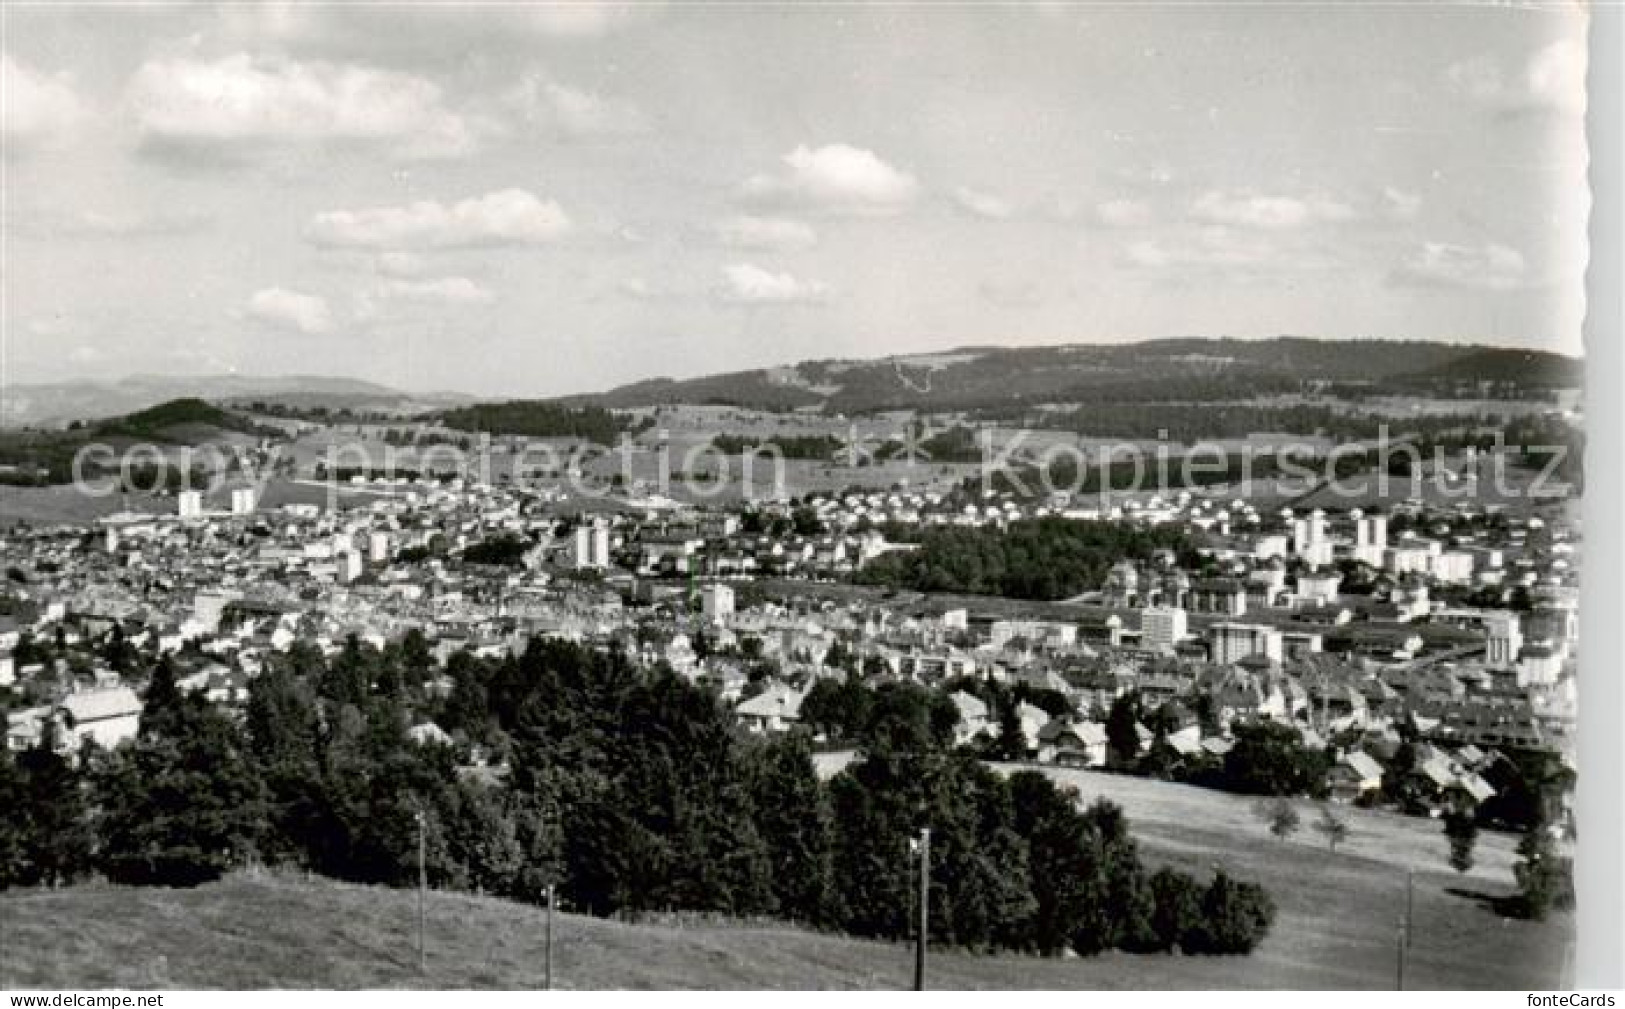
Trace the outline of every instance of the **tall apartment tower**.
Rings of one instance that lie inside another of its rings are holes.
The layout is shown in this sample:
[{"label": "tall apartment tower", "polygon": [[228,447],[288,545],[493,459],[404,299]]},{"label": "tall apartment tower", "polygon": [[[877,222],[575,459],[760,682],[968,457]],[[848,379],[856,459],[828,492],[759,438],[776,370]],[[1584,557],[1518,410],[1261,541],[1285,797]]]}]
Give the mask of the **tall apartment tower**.
[{"label": "tall apartment tower", "polygon": [[1256,655],[1278,664],[1283,658],[1283,637],[1281,632],[1269,626],[1228,622],[1213,624],[1209,631],[1209,638],[1212,661],[1221,665],[1229,665]]},{"label": "tall apartment tower", "polygon": [[1326,534],[1326,517],[1324,511],[1317,508],[1311,512],[1308,517],[1294,520],[1292,524],[1293,536],[1293,550],[1295,554],[1313,566],[1329,565],[1333,559],[1332,545]]},{"label": "tall apartment tower", "polygon": [[1387,516],[1374,515],[1357,517],[1355,521],[1355,544],[1357,548],[1369,547],[1381,550],[1387,548]]},{"label": "tall apartment tower", "polygon": [[590,524],[580,525],[575,529],[572,560],[574,568],[578,570],[596,569],[600,570],[609,568],[609,528],[597,521]]},{"label": "tall apartment tower", "polygon": [[180,518],[187,519],[200,517],[202,513],[202,495],[200,491],[194,490],[182,490],[177,495],[177,513]]},{"label": "tall apartment tower", "polygon": [[1485,622],[1486,644],[1486,658],[1491,666],[1509,666],[1516,662],[1523,645],[1519,616],[1511,612],[1499,611],[1489,615]]}]

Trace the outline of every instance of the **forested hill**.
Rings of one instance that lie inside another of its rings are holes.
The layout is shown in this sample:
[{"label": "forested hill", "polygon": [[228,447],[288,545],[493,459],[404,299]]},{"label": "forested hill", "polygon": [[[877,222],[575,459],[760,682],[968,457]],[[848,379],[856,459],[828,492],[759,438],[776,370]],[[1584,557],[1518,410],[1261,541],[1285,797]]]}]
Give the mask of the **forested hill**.
[{"label": "forested hill", "polygon": [[223,431],[257,435],[268,432],[240,414],[223,409],[197,398],[181,398],[162,403],[140,411],[94,424],[90,430],[95,435],[105,437],[130,437],[162,441],[189,440],[186,435],[212,431]]},{"label": "forested hill", "polygon": [[720,404],[774,410],[813,408],[828,412],[859,413],[891,409],[972,410],[1018,409],[1043,402],[1223,402],[1265,395],[1331,391],[1347,396],[1387,394],[1530,397],[1579,386],[1584,367],[1579,359],[1544,351],[1422,341],[1330,340],[1282,337],[1264,340],[1178,338],[1129,344],[1004,348],[972,347],[943,352],[863,361],[810,361],[791,366],[677,380],[662,378],[639,382],[598,394],[569,397],[562,402],[622,409],[667,404]]}]

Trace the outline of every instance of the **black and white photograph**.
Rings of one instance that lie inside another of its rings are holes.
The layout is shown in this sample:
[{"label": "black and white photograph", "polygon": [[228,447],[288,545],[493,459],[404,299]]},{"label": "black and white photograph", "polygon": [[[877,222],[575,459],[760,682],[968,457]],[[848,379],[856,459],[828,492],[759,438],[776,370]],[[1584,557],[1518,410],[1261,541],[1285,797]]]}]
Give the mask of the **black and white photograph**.
[{"label": "black and white photograph", "polygon": [[1593,543],[1620,521],[1587,492],[1625,469],[1597,448],[1619,384],[1590,374],[1607,330],[1592,212],[1619,206],[1595,175],[1618,151],[1595,141],[1598,24],[1620,20],[1585,3],[3,2],[0,23],[0,985],[14,1005],[206,1006],[226,992],[649,990],[1489,990],[1537,997],[1619,985],[1620,960],[1581,949],[1619,922],[1619,615],[1600,608]]}]

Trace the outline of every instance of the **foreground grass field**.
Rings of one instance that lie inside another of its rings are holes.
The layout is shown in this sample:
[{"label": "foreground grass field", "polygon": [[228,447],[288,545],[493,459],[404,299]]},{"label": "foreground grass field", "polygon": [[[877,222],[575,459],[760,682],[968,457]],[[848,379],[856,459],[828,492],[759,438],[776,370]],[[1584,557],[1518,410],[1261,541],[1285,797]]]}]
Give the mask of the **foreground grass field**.
[{"label": "foreground grass field", "polygon": [[1475,847],[1475,867],[1466,875],[1450,870],[1440,822],[1372,810],[1342,809],[1351,833],[1334,854],[1310,826],[1318,813],[1312,802],[1299,805],[1304,828],[1291,840],[1276,840],[1253,813],[1253,800],[1206,789],[1086,771],[1054,770],[1056,778],[1076,785],[1085,800],[1105,795],[1123,807],[1149,861],[1199,871],[1216,864],[1237,875],[1263,881],[1282,912],[1269,936],[1249,960],[1257,986],[1377,988],[1393,987],[1397,979],[1397,924],[1406,906],[1407,872],[1412,874],[1411,904],[1415,927],[1406,962],[1406,987],[1489,989],[1550,988],[1566,983],[1571,971],[1573,914],[1555,914],[1541,923],[1502,918],[1492,901],[1512,894],[1516,836],[1482,832]]},{"label": "foreground grass field", "polygon": [[[1407,870],[1414,872],[1415,939],[1407,954],[1406,986],[1422,988],[1548,989],[1567,985],[1572,915],[1537,923],[1502,919],[1489,900],[1510,893],[1513,838],[1481,835],[1476,869],[1462,877],[1447,868],[1438,823],[1349,809],[1352,835],[1333,855],[1309,829],[1293,840],[1277,841],[1254,819],[1246,799],[1178,785],[1080,771],[1054,771],[1089,798],[1105,794],[1125,807],[1150,864],[1175,864],[1204,875],[1214,865],[1267,884],[1282,912],[1268,939],[1248,958],[1114,954],[1084,960],[933,952],[929,982],[943,988],[1392,988],[1397,982],[1396,923],[1404,908]],[[295,877],[241,875],[192,891],[103,886],[0,894],[0,988],[117,987],[237,988],[366,987],[535,988],[543,983],[544,912],[534,907],[467,895],[434,892],[428,901],[428,972],[417,972],[415,893]],[[912,947],[820,934],[773,924],[634,925],[563,914],[556,918],[554,980],[563,988],[902,988],[911,983]]]}]

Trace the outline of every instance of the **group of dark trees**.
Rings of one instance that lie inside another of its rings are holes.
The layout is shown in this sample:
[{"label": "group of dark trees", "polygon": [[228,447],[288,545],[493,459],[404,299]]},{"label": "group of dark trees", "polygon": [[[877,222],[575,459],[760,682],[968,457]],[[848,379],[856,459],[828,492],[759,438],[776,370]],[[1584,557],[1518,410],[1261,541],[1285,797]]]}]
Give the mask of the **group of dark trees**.
[{"label": "group of dark trees", "polygon": [[504,402],[474,404],[445,411],[438,418],[448,428],[501,435],[514,435],[538,438],[575,438],[604,445],[613,444],[623,431],[629,429],[627,416],[596,406],[569,406],[545,401],[517,400]]},{"label": "group of dark trees", "polygon": [[930,527],[919,533],[918,549],[886,553],[865,564],[854,576],[858,582],[922,591],[996,595],[1027,599],[1056,600],[1099,587],[1112,564],[1123,559],[1148,560],[1159,550],[1187,552],[1189,540],[1179,531],[1124,522],[1074,520],[1048,517],[1015,521],[1001,529],[982,527]]},{"label": "group of dark trees", "polygon": [[836,458],[842,444],[839,440],[828,435],[809,435],[760,437],[744,435],[719,434],[712,439],[712,444],[717,451],[725,455],[738,455],[744,453],[760,453],[769,458],[776,454],[786,459],[827,461]]},{"label": "group of dark trees", "polygon": [[[1274,908],[1262,888],[1220,874],[1208,881],[1143,866],[1120,810],[1104,801],[1081,811],[1076,798],[1036,771],[1001,777],[953,742],[953,721],[922,687],[894,683],[874,690],[858,733],[859,759],[827,783],[818,778],[805,736],[750,737],[714,692],[662,669],[641,670],[622,653],[536,638],[521,655],[491,660],[457,654],[443,677],[419,635],[378,650],[352,639],[330,658],[299,644],[253,679],[246,709],[236,714],[178,686],[167,659],[151,669],[138,736],[117,748],[60,755],[49,744],[0,760],[0,885],[56,885],[94,874],[129,884],[194,885],[252,863],[293,866],[341,879],[396,885],[415,883],[420,823],[430,884],[536,901],[553,884],[567,906],[601,915],[677,910],[772,916],[868,936],[910,935],[915,874],[909,840],[931,827],[931,935],[934,941],[982,949],[1092,952],[1109,948],[1234,953],[1250,950],[1270,925]],[[450,743],[420,729],[430,720],[450,734]]]},{"label": "group of dark trees", "polygon": [[[1108,743],[1108,766],[1116,770],[1248,795],[1271,797],[1326,796],[1326,774],[1333,762],[1328,750],[1306,744],[1300,730],[1292,724],[1267,720],[1235,722],[1230,725],[1231,747],[1221,756],[1204,751],[1182,755],[1167,740],[1191,714],[1204,726],[1204,736],[1218,733],[1209,698],[1199,695],[1190,700],[1191,713],[1181,716],[1176,701],[1151,705],[1136,691],[1118,696],[1106,713],[1105,726]],[[1152,734],[1148,744],[1142,743],[1139,733],[1141,725]]]},{"label": "group of dark trees", "polygon": [[521,565],[525,556],[536,544],[524,537],[511,533],[503,533],[483,539],[464,548],[462,558],[466,563],[499,566],[517,567]]}]

